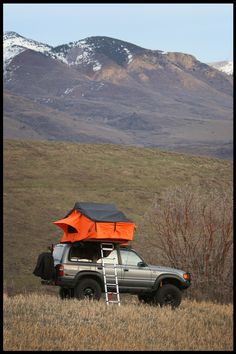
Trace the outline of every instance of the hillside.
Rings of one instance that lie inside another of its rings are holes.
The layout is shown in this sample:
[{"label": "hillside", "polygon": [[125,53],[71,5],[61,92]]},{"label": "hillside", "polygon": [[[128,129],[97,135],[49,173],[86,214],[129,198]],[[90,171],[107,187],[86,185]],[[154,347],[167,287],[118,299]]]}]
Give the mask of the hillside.
[{"label": "hillside", "polygon": [[165,53],[161,50],[150,50],[118,39],[102,36],[95,36],[53,47],[25,38],[14,32],[7,32],[4,36],[4,138],[23,138],[68,141],[91,143],[106,143],[156,147],[164,149],[211,156],[228,159],[232,159],[233,143],[233,78],[209,65],[201,62],[191,54],[176,52]]},{"label": "hillside", "polygon": [[[226,190],[232,188],[232,163],[223,160],[164,151],[154,148],[131,147],[106,144],[85,144],[58,142],[19,140],[4,140],[4,216],[4,286],[14,292],[23,290],[28,291],[39,287],[40,281],[32,273],[39,253],[47,251],[47,246],[59,242],[61,235],[60,230],[51,223],[64,216],[74,205],[75,201],[86,201],[106,203],[113,203],[137,224],[137,229],[132,244],[148,262],[150,252],[148,240],[155,242],[156,235],[148,233],[145,238],[141,231],[145,213],[150,206],[155,195],[161,198],[164,191],[170,187],[190,185],[193,190],[199,188],[203,194],[213,190]],[[158,252],[152,245],[152,257],[155,253],[158,264]]]}]

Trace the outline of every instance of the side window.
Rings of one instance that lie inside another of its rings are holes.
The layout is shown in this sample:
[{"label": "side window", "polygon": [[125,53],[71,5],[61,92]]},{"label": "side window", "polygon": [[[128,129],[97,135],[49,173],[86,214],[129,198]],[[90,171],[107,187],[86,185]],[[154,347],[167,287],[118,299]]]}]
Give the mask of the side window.
[{"label": "side window", "polygon": [[74,247],[72,246],[69,253],[69,259],[70,261],[91,262],[96,262],[96,260],[98,257],[98,255],[96,251],[95,250],[88,247]]},{"label": "side window", "polygon": [[63,253],[65,248],[65,245],[63,244],[59,244],[55,245],[55,246],[53,250],[53,257],[55,262],[60,263],[62,258]]},{"label": "side window", "polygon": [[121,250],[121,256],[122,264],[125,265],[130,265],[137,266],[138,262],[140,262],[143,260],[134,252],[133,251]]},{"label": "side window", "polygon": [[[115,259],[116,264],[118,264],[118,261],[117,250],[113,250],[112,252],[104,252],[104,263],[112,263],[113,265],[114,261],[114,257]],[[99,259],[97,259],[97,263],[101,263],[101,255],[99,255]]]}]

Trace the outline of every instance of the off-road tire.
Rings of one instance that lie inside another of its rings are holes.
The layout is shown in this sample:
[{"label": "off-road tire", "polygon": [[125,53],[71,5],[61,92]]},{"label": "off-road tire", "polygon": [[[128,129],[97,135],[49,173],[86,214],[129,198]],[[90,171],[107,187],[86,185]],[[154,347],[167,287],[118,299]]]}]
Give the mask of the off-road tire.
[{"label": "off-road tire", "polygon": [[182,293],[181,293],[180,289],[175,286],[171,284],[164,284],[163,286],[158,289],[155,295],[155,302],[156,304],[161,306],[162,307],[167,306],[171,306],[172,309],[174,309],[178,307],[180,305],[182,297]]},{"label": "off-road tire", "polygon": [[102,294],[101,288],[99,284],[96,280],[92,279],[82,279],[77,285],[75,288],[75,297],[80,300],[84,299],[95,300],[99,300],[101,297],[101,292]]}]

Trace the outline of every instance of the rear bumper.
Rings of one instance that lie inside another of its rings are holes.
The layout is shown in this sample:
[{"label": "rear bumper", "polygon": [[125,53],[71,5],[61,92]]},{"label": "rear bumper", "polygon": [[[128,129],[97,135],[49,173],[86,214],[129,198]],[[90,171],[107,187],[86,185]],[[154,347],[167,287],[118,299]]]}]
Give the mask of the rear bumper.
[{"label": "rear bumper", "polygon": [[64,277],[60,278],[59,278],[55,281],[55,285],[63,287],[73,288],[75,285],[75,281],[71,279],[67,279]]}]

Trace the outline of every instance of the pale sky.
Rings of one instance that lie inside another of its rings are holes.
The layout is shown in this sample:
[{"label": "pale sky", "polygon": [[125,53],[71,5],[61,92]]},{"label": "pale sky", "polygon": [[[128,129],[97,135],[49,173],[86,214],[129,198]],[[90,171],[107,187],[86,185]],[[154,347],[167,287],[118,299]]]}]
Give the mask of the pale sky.
[{"label": "pale sky", "polygon": [[233,3],[211,4],[180,4],[155,4],[149,3],[141,4],[97,3],[91,4],[57,3],[37,4],[17,3],[4,3],[3,8],[3,31],[14,31],[25,37],[54,46],[80,40],[90,36],[107,36],[130,42],[145,48],[167,51],[176,51],[194,55],[197,59],[203,62],[211,62],[225,60],[233,60]]}]

